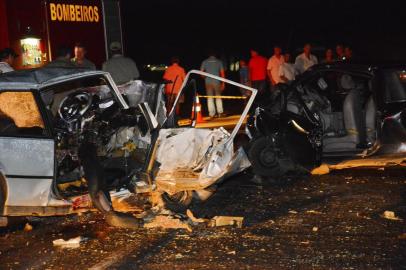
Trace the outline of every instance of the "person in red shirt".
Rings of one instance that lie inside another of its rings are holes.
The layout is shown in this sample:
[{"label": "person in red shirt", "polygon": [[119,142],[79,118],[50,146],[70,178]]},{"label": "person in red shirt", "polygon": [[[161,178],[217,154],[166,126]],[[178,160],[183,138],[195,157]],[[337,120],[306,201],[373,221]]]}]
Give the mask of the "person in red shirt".
[{"label": "person in red shirt", "polygon": [[[179,65],[180,61],[178,57],[172,57],[171,62],[171,66],[168,67],[165,72],[163,78],[165,80],[168,82],[165,87],[165,93],[167,97],[167,106],[168,112],[172,106],[175,101],[178,94],[185,79],[186,74],[184,69]],[[181,97],[176,108],[176,114],[179,115],[180,111],[179,105],[183,102],[183,97]]]},{"label": "person in red shirt", "polygon": [[261,95],[265,93],[266,88],[267,70],[267,66],[268,60],[264,57],[259,54],[257,50],[251,49],[250,54],[251,54],[251,58],[249,62],[249,72],[251,84],[252,87],[258,90],[258,94]]}]

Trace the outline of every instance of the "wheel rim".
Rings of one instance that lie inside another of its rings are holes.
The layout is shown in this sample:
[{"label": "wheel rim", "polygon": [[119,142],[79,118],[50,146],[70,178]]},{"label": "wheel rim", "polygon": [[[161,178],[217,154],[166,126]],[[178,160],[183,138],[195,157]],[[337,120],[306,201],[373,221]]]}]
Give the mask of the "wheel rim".
[{"label": "wheel rim", "polygon": [[271,167],[275,165],[276,163],[276,159],[274,151],[269,147],[267,147],[261,151],[259,156],[261,164],[267,167]]}]

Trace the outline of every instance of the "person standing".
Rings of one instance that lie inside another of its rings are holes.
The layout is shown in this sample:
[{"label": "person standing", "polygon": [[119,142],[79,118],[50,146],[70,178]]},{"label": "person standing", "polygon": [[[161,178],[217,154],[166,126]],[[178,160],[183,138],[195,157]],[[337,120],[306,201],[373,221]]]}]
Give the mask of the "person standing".
[{"label": "person standing", "polygon": [[[239,65],[239,73],[240,83],[246,86],[250,86],[249,77],[249,70],[247,64],[245,60],[240,60]],[[249,91],[243,88],[240,88],[240,93],[241,91],[242,96],[246,97],[249,96]]]},{"label": "person standing", "polygon": [[288,83],[294,80],[297,74],[297,72],[293,63],[291,63],[291,58],[290,53],[286,52],[283,56],[284,57],[284,61],[281,65],[279,69],[279,75],[281,82],[286,83]]},{"label": "person standing", "polygon": [[250,54],[251,54],[251,58],[249,61],[249,76],[251,84],[252,87],[258,90],[258,94],[259,96],[265,94],[266,89],[267,65],[267,59],[259,54],[257,50],[251,49]]},{"label": "person standing", "polygon": [[345,59],[344,48],[345,47],[341,44],[337,44],[336,47],[336,61],[341,61]]},{"label": "person standing", "polygon": [[15,60],[18,56],[13,49],[9,48],[4,48],[0,53],[0,74],[9,72],[14,71],[13,66]]},{"label": "person standing", "polygon": [[72,62],[78,67],[85,68],[93,70],[96,70],[96,68],[95,64],[86,58],[87,51],[85,46],[84,45],[80,43],[76,43],[74,49],[74,58],[71,59]]},{"label": "person standing", "polygon": [[55,60],[52,61],[47,64],[46,67],[59,68],[72,68],[77,67],[71,61],[71,49],[67,46],[63,46],[65,45],[58,47],[56,51],[56,56]]},{"label": "person standing", "polygon": [[281,47],[276,45],[275,47],[274,45],[274,52],[273,56],[269,59],[267,66],[267,71],[271,86],[271,90],[279,83],[283,82],[282,81],[279,74],[280,67],[284,62],[284,58],[281,53],[282,53]]},{"label": "person standing", "polygon": [[112,57],[106,61],[102,65],[102,70],[110,73],[114,81],[117,85],[121,85],[135,79],[138,79],[140,75],[136,64],[131,58],[125,57],[122,53],[122,46],[120,42],[112,42],[110,45],[110,49],[112,53]]},{"label": "person standing", "polygon": [[351,61],[353,57],[353,52],[351,47],[350,46],[346,46],[344,50],[344,60],[347,61]]},{"label": "person standing", "polygon": [[[178,57],[172,57],[171,61],[171,65],[166,69],[164,74],[162,78],[168,82],[165,86],[165,93],[167,97],[167,110],[169,111],[174,103],[179,92],[185,79],[186,75],[185,70],[180,65],[180,61]],[[176,108],[176,114],[179,115],[180,111],[180,103],[184,103],[184,98],[181,96]]]},{"label": "person standing", "polygon": [[311,46],[308,42],[307,44],[305,44],[303,49],[303,53],[297,56],[295,62],[295,64],[296,68],[299,73],[300,74],[304,72],[309,68],[312,66],[317,64],[318,62],[317,57],[312,54],[311,53]]},{"label": "person standing", "polygon": [[325,57],[322,61],[322,63],[331,63],[335,61],[333,53],[333,50],[330,48],[328,48],[325,53]]},{"label": "person standing", "polygon": [[[221,61],[217,59],[214,52],[210,52],[208,58],[202,62],[200,70],[211,74],[225,78],[225,74],[223,65]],[[224,89],[224,83],[206,76],[205,81],[206,94],[209,96],[221,96],[221,94]],[[209,114],[210,117],[214,117],[216,116],[221,117],[225,116],[223,109],[223,103],[221,98],[216,98],[216,104],[215,106],[213,98],[208,98],[207,102]]]}]

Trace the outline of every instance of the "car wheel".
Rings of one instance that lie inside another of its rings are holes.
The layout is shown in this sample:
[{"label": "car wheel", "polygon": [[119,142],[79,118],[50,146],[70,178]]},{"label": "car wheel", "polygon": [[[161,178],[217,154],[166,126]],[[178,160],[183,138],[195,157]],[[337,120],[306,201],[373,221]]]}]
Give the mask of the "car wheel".
[{"label": "car wheel", "polygon": [[254,173],[260,176],[276,176],[280,174],[279,159],[277,154],[268,138],[264,137],[260,137],[252,140],[248,149],[248,157],[252,165]]},{"label": "car wheel", "polygon": [[193,191],[182,191],[171,195],[167,193],[166,192],[161,195],[164,202],[166,208],[174,212],[185,212],[191,204],[193,199]]}]

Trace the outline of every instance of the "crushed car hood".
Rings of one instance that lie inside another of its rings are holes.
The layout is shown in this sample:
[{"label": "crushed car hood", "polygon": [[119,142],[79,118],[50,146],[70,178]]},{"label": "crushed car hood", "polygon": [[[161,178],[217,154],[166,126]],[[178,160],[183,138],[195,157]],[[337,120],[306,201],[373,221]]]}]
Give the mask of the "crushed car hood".
[{"label": "crushed car hood", "polygon": [[182,190],[193,190],[206,188],[226,175],[236,174],[251,165],[247,158],[244,151],[240,150],[234,153],[233,146],[229,133],[223,128],[213,130],[205,129],[165,129],[160,131],[158,141],[158,146],[156,160],[159,164],[159,170],[156,176],[156,182],[157,188],[169,193],[175,193]]}]

